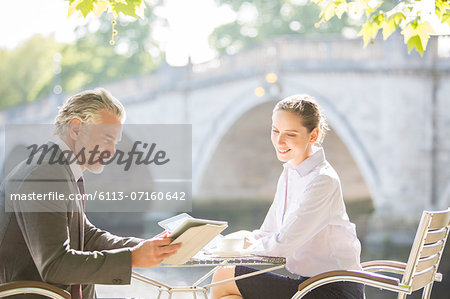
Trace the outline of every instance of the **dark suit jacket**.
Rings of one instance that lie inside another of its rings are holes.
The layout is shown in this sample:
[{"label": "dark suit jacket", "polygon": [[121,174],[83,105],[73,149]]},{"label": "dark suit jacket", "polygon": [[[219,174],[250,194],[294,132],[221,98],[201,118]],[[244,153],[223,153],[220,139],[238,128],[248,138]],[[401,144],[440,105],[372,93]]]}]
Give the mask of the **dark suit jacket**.
[{"label": "dark suit jacket", "polygon": [[[5,212],[5,205],[11,204],[8,198],[11,193],[22,194],[57,192],[67,195],[80,193],[70,168],[67,164],[50,164],[48,154],[41,163],[37,163],[37,158],[29,166],[24,161],[11,171],[0,187],[0,283],[22,280],[42,281],[53,284],[70,292],[70,284],[83,284],[83,298],[95,298],[94,284],[129,284],[131,279],[131,253],[129,248],[139,243],[142,239],[134,238],[120,238],[93,226],[83,214],[80,201],[24,201],[12,202],[12,212]],[[37,210],[42,212],[22,212],[28,209]]]}]

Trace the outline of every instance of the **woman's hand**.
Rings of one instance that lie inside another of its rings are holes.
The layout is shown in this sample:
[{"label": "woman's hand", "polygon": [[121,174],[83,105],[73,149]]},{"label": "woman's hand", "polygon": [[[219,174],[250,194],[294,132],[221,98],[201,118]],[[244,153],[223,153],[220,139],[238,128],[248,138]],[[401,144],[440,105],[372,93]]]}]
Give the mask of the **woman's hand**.
[{"label": "woman's hand", "polygon": [[233,238],[240,238],[244,239],[244,245],[243,249],[246,249],[250,247],[255,241],[254,237],[252,232],[245,230],[239,230],[241,231],[234,232],[230,234],[226,235],[226,237]]},{"label": "woman's hand", "polygon": [[246,249],[253,245],[253,243],[251,239],[247,237],[245,237],[244,240],[244,247],[242,248]]}]

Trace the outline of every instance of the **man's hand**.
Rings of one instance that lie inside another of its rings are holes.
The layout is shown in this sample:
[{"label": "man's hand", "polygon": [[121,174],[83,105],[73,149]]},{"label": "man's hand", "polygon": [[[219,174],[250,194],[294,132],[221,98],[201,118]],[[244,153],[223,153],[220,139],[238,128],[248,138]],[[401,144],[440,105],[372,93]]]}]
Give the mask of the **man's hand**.
[{"label": "man's hand", "polygon": [[166,258],[176,253],[181,246],[181,243],[169,245],[173,239],[168,238],[164,239],[152,239],[143,241],[131,249],[132,267],[150,267],[155,266],[159,264]]},{"label": "man's hand", "polygon": [[164,239],[168,237],[169,237],[170,233],[170,232],[166,230],[162,232],[152,238],[152,240],[157,239]]}]

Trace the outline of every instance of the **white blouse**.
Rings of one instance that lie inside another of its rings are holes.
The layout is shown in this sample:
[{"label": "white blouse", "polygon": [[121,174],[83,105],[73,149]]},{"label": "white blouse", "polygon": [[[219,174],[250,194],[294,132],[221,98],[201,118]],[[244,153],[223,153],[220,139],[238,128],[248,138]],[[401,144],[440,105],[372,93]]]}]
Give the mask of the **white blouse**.
[{"label": "white blouse", "polygon": [[286,268],[291,272],[306,277],[310,277],[327,271],[338,270],[361,270],[360,261],[361,246],[356,234],[355,225],[349,221],[344,204],[340,182],[338,175],[326,159],[322,148],[315,148],[313,154],[296,167],[292,167],[287,163],[283,164],[284,169],[279,179],[274,200],[260,229],[253,231],[253,236],[256,240],[254,248],[262,250],[264,254],[272,256],[286,257]]}]

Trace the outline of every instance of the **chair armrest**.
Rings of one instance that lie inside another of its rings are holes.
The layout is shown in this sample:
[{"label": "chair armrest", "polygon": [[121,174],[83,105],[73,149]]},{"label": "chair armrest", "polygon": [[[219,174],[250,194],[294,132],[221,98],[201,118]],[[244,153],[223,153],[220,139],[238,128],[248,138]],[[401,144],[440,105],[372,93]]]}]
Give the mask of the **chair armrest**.
[{"label": "chair armrest", "polygon": [[336,281],[344,281],[342,278],[337,278],[338,277],[349,277],[345,281],[352,281],[359,282],[358,279],[364,279],[371,280],[377,282],[398,286],[399,284],[399,279],[379,274],[372,273],[368,272],[358,271],[353,271],[339,270],[337,271],[331,271],[320,274],[310,278],[300,284],[298,289],[300,290],[304,288],[313,283],[323,280],[327,278],[336,278]]},{"label": "chair armrest", "polygon": [[399,279],[379,274],[361,271],[353,271],[340,270],[336,271],[332,271],[323,273],[310,278],[300,284],[298,288],[298,292],[291,298],[294,299],[301,298],[309,292],[316,288],[329,283],[346,281],[347,282],[354,282],[372,286],[393,291],[408,293],[411,292],[409,287],[400,284]]},{"label": "chair armrest", "polygon": [[16,282],[11,282],[0,284],[0,297],[13,295],[20,294],[37,294],[44,295],[51,298],[58,298],[71,299],[70,293],[53,285],[47,283],[36,281],[14,281]]}]

